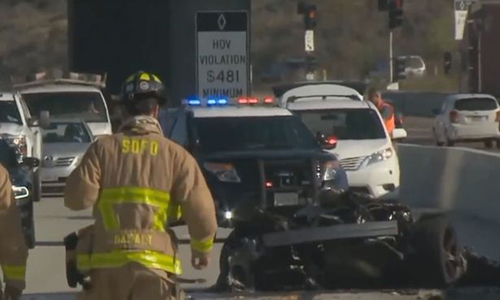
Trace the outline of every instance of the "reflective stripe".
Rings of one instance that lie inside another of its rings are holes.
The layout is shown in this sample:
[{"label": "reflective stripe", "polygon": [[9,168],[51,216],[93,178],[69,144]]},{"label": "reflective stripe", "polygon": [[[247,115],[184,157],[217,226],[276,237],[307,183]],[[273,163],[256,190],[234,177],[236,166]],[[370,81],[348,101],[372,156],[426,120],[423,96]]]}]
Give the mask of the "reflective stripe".
[{"label": "reflective stripe", "polygon": [[159,83],[162,83],[158,76],[157,76],[153,74],[154,75],[152,75],[155,81]]},{"label": "reflective stripe", "polygon": [[3,274],[7,280],[17,280],[24,281],[25,279],[26,270],[26,266],[18,266],[2,265]]},{"label": "reflective stripe", "polygon": [[205,241],[200,241],[193,239],[191,239],[191,248],[199,252],[204,253],[210,252],[213,248],[214,243],[214,239],[212,238],[209,239]]},{"label": "reflective stripe", "polygon": [[149,268],[160,269],[175,274],[181,274],[182,272],[181,264],[180,260],[174,260],[172,256],[166,255],[161,253],[150,251],[135,252],[115,251],[116,252],[104,253],[100,253],[88,255],[78,255],[77,258],[78,269],[82,271],[87,271],[92,269],[107,268],[114,268],[123,266],[131,262],[137,262]]},{"label": "reflective stripe", "polygon": [[146,73],[142,73],[140,77],[140,80],[144,80],[147,81],[151,80],[150,77],[150,75]]},{"label": "reflective stripe", "polygon": [[167,220],[167,212],[169,207],[170,197],[169,193],[148,188],[132,187],[122,187],[120,188],[116,188],[104,189],[101,194],[99,201],[98,206],[102,215],[104,225],[107,230],[118,230],[120,227],[120,223],[114,209],[114,205],[126,203],[145,204],[156,207],[157,210],[154,217],[154,229],[160,231],[164,231]]}]

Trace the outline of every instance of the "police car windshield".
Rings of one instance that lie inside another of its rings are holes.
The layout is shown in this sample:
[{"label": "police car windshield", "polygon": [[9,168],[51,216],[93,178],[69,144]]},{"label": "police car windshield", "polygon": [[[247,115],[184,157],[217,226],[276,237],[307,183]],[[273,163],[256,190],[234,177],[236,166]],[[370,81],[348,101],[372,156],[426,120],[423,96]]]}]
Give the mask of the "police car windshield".
[{"label": "police car windshield", "polygon": [[288,116],[283,117],[277,116],[271,117],[242,117],[212,118],[195,118],[195,125],[200,142],[201,150],[205,153],[242,151],[267,150],[283,150],[290,149],[311,150],[320,148],[313,136],[303,124],[296,117]]},{"label": "police car windshield", "polygon": [[386,139],[386,134],[383,125],[375,111],[371,109],[337,109],[333,110],[324,110],[302,111],[296,113],[313,133],[319,132],[327,136],[336,136],[338,140],[357,140],[380,139]]}]

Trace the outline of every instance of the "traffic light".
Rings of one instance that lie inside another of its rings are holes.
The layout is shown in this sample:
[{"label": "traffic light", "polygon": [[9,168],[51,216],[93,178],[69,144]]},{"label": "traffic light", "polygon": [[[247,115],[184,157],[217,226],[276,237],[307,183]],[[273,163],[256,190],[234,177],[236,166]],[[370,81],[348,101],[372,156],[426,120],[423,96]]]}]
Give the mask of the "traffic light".
[{"label": "traffic light", "polygon": [[407,78],[406,71],[406,58],[404,57],[398,57],[394,59],[393,66],[394,82],[396,82]]},{"label": "traffic light", "polygon": [[391,30],[401,26],[403,25],[403,17],[404,13],[403,6],[403,0],[389,0],[388,6],[389,10],[389,27]]},{"label": "traffic light", "polygon": [[299,1],[297,13],[303,15],[304,17],[304,22],[306,30],[312,30],[316,28],[317,22],[317,17],[318,15],[316,5],[309,5]]},{"label": "traffic light", "polygon": [[389,0],[378,0],[378,10],[381,11],[387,11],[389,7]]}]

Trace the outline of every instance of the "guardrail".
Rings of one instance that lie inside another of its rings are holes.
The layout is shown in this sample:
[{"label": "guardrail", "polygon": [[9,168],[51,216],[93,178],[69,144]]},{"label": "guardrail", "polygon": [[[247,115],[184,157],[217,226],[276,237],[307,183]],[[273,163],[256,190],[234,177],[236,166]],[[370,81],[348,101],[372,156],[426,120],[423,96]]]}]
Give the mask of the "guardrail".
[{"label": "guardrail", "polygon": [[482,219],[500,222],[500,155],[483,151],[460,148],[443,148],[402,144],[398,146],[401,169],[401,178],[400,197],[402,201],[411,206],[426,208],[435,208],[455,211],[476,216]]}]

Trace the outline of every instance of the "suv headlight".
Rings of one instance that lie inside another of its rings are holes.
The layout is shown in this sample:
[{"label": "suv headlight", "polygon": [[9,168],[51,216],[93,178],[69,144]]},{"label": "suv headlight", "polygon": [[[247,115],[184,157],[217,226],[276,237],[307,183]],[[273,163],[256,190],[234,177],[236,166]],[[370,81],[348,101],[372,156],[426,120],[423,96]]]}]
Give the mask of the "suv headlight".
[{"label": "suv headlight", "polygon": [[340,166],[338,161],[334,160],[335,161],[330,161],[326,162],[323,166],[323,170],[322,175],[321,177],[322,181],[332,181],[336,179],[337,171],[338,170]]},{"label": "suv headlight", "polygon": [[17,135],[3,134],[1,138],[5,139],[10,146],[15,147],[19,150],[20,154],[25,157],[27,156],[27,149],[26,136],[22,135]]},{"label": "suv headlight", "polygon": [[215,175],[220,181],[225,182],[239,183],[242,181],[241,180],[233,164],[227,163],[204,163],[204,168],[208,171]]},{"label": "suv headlight", "polygon": [[379,151],[375,153],[368,157],[367,162],[367,166],[371,165],[372,164],[384,161],[390,159],[394,154],[394,150],[391,148],[387,148],[387,149]]},{"label": "suv headlight", "polygon": [[23,186],[13,186],[13,190],[16,201],[17,200],[23,199],[28,197],[30,193],[29,192],[28,188],[27,188]]}]

